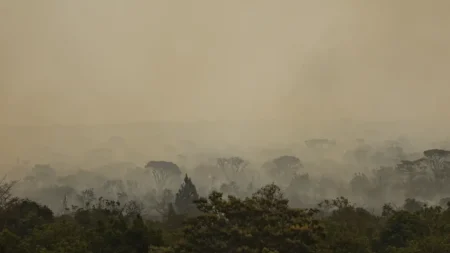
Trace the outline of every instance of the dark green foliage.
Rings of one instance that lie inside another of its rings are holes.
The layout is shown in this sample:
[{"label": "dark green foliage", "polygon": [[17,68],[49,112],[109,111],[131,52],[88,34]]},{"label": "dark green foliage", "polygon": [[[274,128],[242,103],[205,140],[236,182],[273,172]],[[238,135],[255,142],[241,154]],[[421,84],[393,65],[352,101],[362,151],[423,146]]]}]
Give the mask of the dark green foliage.
[{"label": "dark green foliage", "polygon": [[[353,204],[347,199],[342,197],[321,202],[316,209],[294,209],[277,185],[266,185],[247,198],[239,198],[230,194],[225,198],[223,193],[214,191],[206,198],[199,198],[196,187],[186,174],[184,180],[173,201],[161,201],[163,219],[159,221],[149,220],[147,216],[141,214],[142,208],[138,200],[133,200],[126,203],[100,198],[96,199],[93,189],[84,190],[77,198],[81,206],[65,209],[61,216],[55,216],[50,209],[30,200],[10,198],[0,206],[0,253],[148,253],[201,253],[205,252],[222,253],[393,253],[450,253],[450,210],[447,205],[437,206],[429,206],[415,199],[407,199],[401,209],[386,203],[380,210],[381,215],[377,215],[368,210]],[[306,191],[311,181],[307,174],[294,177],[290,186],[290,191],[295,191],[295,186],[308,185],[301,191]],[[367,177],[360,174],[355,188],[364,188]]]},{"label": "dark green foliage", "polygon": [[167,211],[164,217],[164,221],[167,229],[170,230],[177,229],[181,227],[185,217],[185,214],[179,214],[176,212],[174,207],[172,203],[169,203]]},{"label": "dark green foliage", "polygon": [[193,183],[191,179],[186,174],[183,182],[180,188],[175,197],[175,205],[176,211],[180,214],[192,214],[196,212],[196,207],[194,201],[196,201],[199,197],[196,187]]},{"label": "dark green foliage", "polygon": [[0,252],[5,253],[9,253],[20,252],[21,250],[19,246],[19,245],[21,238],[17,235],[11,232],[7,229],[3,229],[0,234]]},{"label": "dark green foliage", "polygon": [[323,245],[325,252],[348,252],[365,253],[371,252],[371,242],[375,241],[377,236],[377,232],[379,228],[379,219],[375,216],[364,209],[353,206],[347,199],[341,197],[330,201],[325,201],[318,205],[324,210],[328,218],[323,221],[327,235],[327,239]]},{"label": "dark green foliage", "polygon": [[12,203],[5,208],[0,209],[0,230],[7,229],[13,233],[19,236],[25,236],[31,233],[33,229],[42,225],[52,222],[54,218],[52,212],[48,207],[42,206],[35,202],[28,200],[19,200],[19,201]]},{"label": "dark green foliage", "polygon": [[277,186],[273,185],[268,185],[255,193],[252,197],[241,199],[231,196],[225,201],[220,192],[213,192],[207,199],[202,198],[197,201],[198,208],[206,214],[189,220],[184,230],[183,239],[176,248],[176,252],[281,252],[314,252],[317,244],[323,232],[318,220],[313,218],[314,210],[291,209]]},{"label": "dark green foliage", "polygon": [[383,246],[399,248],[408,246],[408,244],[414,240],[420,239],[425,236],[429,235],[428,230],[426,226],[427,225],[419,215],[405,211],[399,211],[392,216],[388,218],[386,224],[380,232],[380,242]]}]

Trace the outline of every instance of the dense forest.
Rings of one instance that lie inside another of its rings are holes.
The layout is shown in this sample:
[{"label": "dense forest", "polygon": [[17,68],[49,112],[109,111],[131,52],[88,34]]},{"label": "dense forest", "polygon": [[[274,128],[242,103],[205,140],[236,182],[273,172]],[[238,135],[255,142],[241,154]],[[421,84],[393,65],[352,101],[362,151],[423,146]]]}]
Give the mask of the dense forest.
[{"label": "dense forest", "polygon": [[[399,143],[390,142],[381,148],[376,149],[358,139],[358,145],[347,151],[341,160],[360,168],[349,178],[338,178],[339,171],[314,173],[314,166],[295,155],[280,155],[258,164],[239,156],[211,157],[188,169],[187,157],[178,156],[178,161],[151,160],[141,167],[128,162],[119,162],[101,166],[94,170],[77,170],[64,176],[50,164],[17,163],[26,170],[26,176],[18,180],[12,180],[5,176],[0,185],[0,252],[34,252],[38,253],[63,252],[202,252],[282,253],[287,252],[340,252],[345,253],[450,252],[450,186],[450,151],[443,149],[429,149],[419,153],[407,153]],[[346,164],[333,164],[322,155],[337,145],[335,140],[312,139],[305,142],[305,146],[317,153],[322,167],[332,166],[337,170]],[[101,150],[92,155],[101,157]]]},{"label": "dense forest", "polygon": [[101,1],[0,1],[0,253],[450,253],[450,117],[446,116],[450,107],[450,0],[372,1],[351,0],[217,1]]}]

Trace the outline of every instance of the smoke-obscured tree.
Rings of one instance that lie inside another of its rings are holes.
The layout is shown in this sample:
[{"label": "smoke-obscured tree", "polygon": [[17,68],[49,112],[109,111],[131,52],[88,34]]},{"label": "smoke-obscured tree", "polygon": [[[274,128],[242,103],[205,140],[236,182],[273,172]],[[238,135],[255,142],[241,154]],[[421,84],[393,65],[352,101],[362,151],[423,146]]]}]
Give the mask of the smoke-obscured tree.
[{"label": "smoke-obscured tree", "polygon": [[144,206],[142,202],[136,200],[133,200],[129,201],[124,204],[124,208],[123,210],[126,215],[131,216],[141,215],[144,209]]},{"label": "smoke-obscured tree", "polygon": [[95,196],[94,189],[92,188],[88,189],[86,189],[81,192],[81,193],[77,195],[77,199],[81,209],[88,209],[94,205],[94,202],[96,198]]},{"label": "smoke-obscured tree", "polygon": [[385,150],[386,156],[387,158],[391,159],[392,162],[397,162],[406,158],[406,155],[401,145],[402,144],[397,141],[387,141]]},{"label": "smoke-obscured tree", "polygon": [[236,182],[232,181],[232,182],[223,183],[220,187],[219,191],[227,195],[235,196],[237,197],[241,195],[240,189]]},{"label": "smoke-obscured tree", "polygon": [[166,214],[168,210],[169,204],[173,203],[175,197],[172,191],[168,189],[164,189],[162,192],[156,191],[154,190],[146,195],[145,199],[150,202],[149,205],[150,205],[150,209],[155,211],[161,215],[162,215]]},{"label": "smoke-obscured tree", "polygon": [[294,156],[284,155],[286,156],[281,156],[276,158],[271,161],[267,162],[263,165],[263,169],[265,169],[270,176],[276,179],[280,179],[282,180],[286,179],[290,179],[304,167],[301,161],[298,157]]},{"label": "smoke-obscured tree", "polygon": [[350,181],[350,186],[353,193],[357,194],[366,193],[371,187],[371,183],[368,177],[363,173],[355,173],[353,177]]},{"label": "smoke-obscured tree", "polygon": [[[372,183],[368,177],[363,173],[355,173],[353,177],[350,181],[350,188],[353,195],[356,199],[354,200],[359,204],[367,203],[367,199],[371,196],[373,198],[377,198],[381,197],[381,192],[377,192],[375,191],[380,189],[374,188],[374,186],[373,188]],[[375,201],[375,199],[370,200]]]},{"label": "smoke-obscured tree", "polygon": [[446,162],[446,159],[450,157],[450,151],[439,149],[432,149],[424,151],[424,155],[427,160],[429,164],[430,168],[434,174],[436,179],[445,179],[449,177],[450,175],[450,168]]},{"label": "smoke-obscured tree", "polygon": [[403,186],[404,193],[404,197],[409,198],[424,198],[426,199],[435,197],[439,193],[441,186],[440,181],[434,178],[431,171],[427,165],[422,165],[427,163],[423,160],[425,159],[420,159],[421,165],[415,165],[413,172],[409,172],[407,176],[406,180]]},{"label": "smoke-obscured tree", "polygon": [[372,170],[372,176],[370,179],[372,186],[367,197],[371,199],[373,203],[378,203],[380,206],[387,202],[389,202],[392,200],[398,199],[402,197],[404,185],[405,185],[397,170],[393,167],[385,166],[380,166],[382,167]]},{"label": "smoke-obscured tree", "polygon": [[353,155],[356,162],[361,165],[364,165],[368,163],[370,158],[370,153],[371,153],[373,149],[370,145],[366,144],[364,144],[359,146],[353,151]]},{"label": "smoke-obscured tree", "polygon": [[321,176],[316,183],[314,189],[314,197],[316,201],[320,200],[327,199],[337,196],[343,195],[339,192],[343,191],[341,184],[338,181],[331,177],[327,176]]},{"label": "smoke-obscured tree", "polygon": [[18,182],[16,181],[7,181],[6,176],[4,176],[0,181],[0,208],[5,208],[14,201],[18,199],[12,195],[12,189],[15,185]]},{"label": "smoke-obscured tree", "polygon": [[422,209],[427,207],[427,205],[423,202],[417,200],[413,198],[407,198],[403,206],[403,210],[405,210],[411,212],[416,212],[422,210]]},{"label": "smoke-obscured tree", "polygon": [[56,178],[56,172],[54,168],[53,168],[48,164],[36,164],[32,169],[32,174],[38,181],[43,182],[51,182],[55,180]]},{"label": "smoke-obscured tree", "polygon": [[326,153],[333,149],[336,145],[336,141],[334,140],[327,139],[323,138],[313,138],[315,139],[310,139],[305,141],[307,148],[312,152],[308,152],[310,157],[315,159],[316,160],[320,160],[324,159]]},{"label": "smoke-obscured tree", "polygon": [[450,175],[450,168],[446,167],[448,166],[446,159],[450,157],[450,151],[443,150],[439,149],[431,149],[423,152],[424,157],[413,161],[404,160],[399,164],[397,165],[397,169],[402,172],[416,175],[417,174],[424,174],[428,170],[434,175],[436,179],[441,179],[445,178]]},{"label": "smoke-obscured tree", "polygon": [[141,193],[140,191],[139,184],[136,180],[126,180],[125,185],[125,191],[129,196],[133,198],[137,198]]},{"label": "smoke-obscured tree", "polygon": [[108,197],[117,196],[120,194],[124,193],[126,190],[125,186],[122,180],[107,180],[103,185],[102,190],[104,190]]},{"label": "smoke-obscured tree", "polygon": [[427,176],[418,176],[407,182],[404,186],[405,194],[404,192],[404,197],[409,198],[432,199],[440,193],[440,184],[432,178]]},{"label": "smoke-obscured tree", "polygon": [[422,197],[429,198],[435,196],[438,192],[443,193],[449,190],[448,183],[450,179],[450,165],[447,160],[450,156],[450,151],[438,149],[431,149],[423,152],[424,157],[412,161],[406,160],[401,161],[397,166],[397,170],[404,175],[406,190],[406,197],[412,198],[415,197]]},{"label": "smoke-obscured tree", "polygon": [[377,185],[388,186],[395,184],[398,179],[398,173],[393,166],[382,166],[378,168],[373,170],[372,169],[373,177],[374,181]]},{"label": "smoke-obscured tree", "polygon": [[27,193],[27,196],[32,200],[47,206],[55,211],[60,211],[61,207],[61,200],[65,198],[71,199],[77,196],[77,192],[73,187],[64,186],[50,185],[50,186],[33,189],[33,191]]},{"label": "smoke-obscured tree", "polygon": [[68,214],[68,213],[70,210],[69,204],[68,200],[67,195],[64,195],[62,202],[61,208],[59,212],[59,215],[64,215]]},{"label": "smoke-obscured tree", "polygon": [[221,158],[217,158],[216,163],[217,167],[221,170],[228,181],[235,181],[244,175],[243,174],[243,173],[248,166],[250,164],[245,160],[243,158],[234,156],[235,157]]},{"label": "smoke-obscured tree", "polygon": [[220,176],[221,171],[220,170],[217,165],[213,165],[202,163],[195,167],[192,175],[198,182],[202,182],[202,183],[210,188],[214,187],[218,176]]},{"label": "smoke-obscured tree", "polygon": [[443,197],[445,198],[441,198],[439,201],[439,206],[443,207],[444,208],[450,207],[450,197]]},{"label": "smoke-obscured tree", "polygon": [[420,176],[424,176],[428,174],[429,174],[429,170],[427,160],[426,158],[422,158],[415,160],[411,161],[407,160],[403,160],[396,166],[396,170],[400,173],[404,175],[406,180],[411,181],[415,179],[416,177]]},{"label": "smoke-obscured tree", "polygon": [[91,171],[85,170],[81,170],[81,169],[76,172],[76,173],[58,178],[58,184],[60,184],[68,186],[75,188],[81,188],[79,187],[88,188],[96,188],[100,185],[103,185],[104,183],[107,179],[103,176],[97,173]]},{"label": "smoke-obscured tree", "polygon": [[308,173],[303,173],[305,174],[294,175],[290,182],[288,188],[287,186],[286,192],[293,193],[297,193],[301,195],[309,195],[311,188],[311,181]]},{"label": "smoke-obscured tree", "polygon": [[180,169],[175,163],[164,161],[151,161],[146,164],[145,168],[149,169],[151,171],[154,181],[156,185],[156,189],[160,191],[161,190],[174,178],[178,178],[181,174],[181,170]]},{"label": "smoke-obscured tree", "polygon": [[308,173],[303,174],[295,175],[290,182],[288,186],[285,191],[288,198],[292,207],[297,208],[303,208],[311,201],[311,197],[312,183]]},{"label": "smoke-obscured tree", "polygon": [[186,174],[183,182],[175,197],[175,201],[174,203],[177,213],[182,214],[190,214],[195,212],[196,208],[194,202],[195,201],[199,198],[199,193],[198,195],[196,187],[193,183],[191,179]]}]

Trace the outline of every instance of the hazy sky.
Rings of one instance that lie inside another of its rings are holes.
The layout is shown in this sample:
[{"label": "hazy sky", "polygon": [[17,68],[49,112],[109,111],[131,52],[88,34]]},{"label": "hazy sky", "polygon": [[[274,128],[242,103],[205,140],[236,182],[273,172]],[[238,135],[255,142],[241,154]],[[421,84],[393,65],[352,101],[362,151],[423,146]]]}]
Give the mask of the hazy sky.
[{"label": "hazy sky", "polygon": [[71,124],[120,123],[155,120],[240,119],[266,119],[279,118],[298,122],[325,119],[353,118],[359,120],[408,120],[413,119],[435,122],[448,121],[450,105],[450,1],[416,0],[392,1],[372,0],[312,1],[292,0],[230,0],[226,1],[204,0],[163,1],[139,0],[46,0],[34,1],[0,0],[0,124]]}]

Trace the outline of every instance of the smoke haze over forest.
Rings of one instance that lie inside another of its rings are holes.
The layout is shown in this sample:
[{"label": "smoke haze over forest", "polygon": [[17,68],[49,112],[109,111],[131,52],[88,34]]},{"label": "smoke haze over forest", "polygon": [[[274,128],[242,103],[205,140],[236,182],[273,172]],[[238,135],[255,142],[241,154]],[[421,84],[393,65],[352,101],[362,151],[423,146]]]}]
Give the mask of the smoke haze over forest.
[{"label": "smoke haze over forest", "polygon": [[[354,131],[356,122],[376,128],[371,122],[400,122],[396,129],[382,126],[377,131],[416,134],[423,138],[438,136],[450,125],[447,115],[450,107],[449,92],[450,36],[448,32],[450,3],[444,0],[424,1],[295,1],[121,1],[111,0],[81,1],[57,0],[27,1],[0,0],[0,125],[77,125],[122,124],[155,121],[246,121],[260,120],[276,122],[273,127],[253,138],[264,141],[268,133],[283,132],[285,138],[325,133],[325,124],[336,132]],[[245,134],[257,135],[253,129],[267,124],[241,123],[233,128],[229,127],[210,138],[234,138],[239,141]],[[8,150],[24,143],[7,131],[2,134]],[[28,131],[26,139],[38,138],[38,131]],[[343,126],[331,122],[341,119],[353,120]],[[177,132],[180,139],[192,137],[186,132]],[[66,134],[53,134],[53,139],[61,140]]]},{"label": "smoke haze over forest", "polygon": [[420,252],[450,252],[450,0],[241,0],[0,0],[0,252],[132,252],[136,253],[225,252],[297,252],[320,253],[344,252],[391,253]]}]

